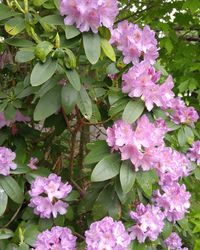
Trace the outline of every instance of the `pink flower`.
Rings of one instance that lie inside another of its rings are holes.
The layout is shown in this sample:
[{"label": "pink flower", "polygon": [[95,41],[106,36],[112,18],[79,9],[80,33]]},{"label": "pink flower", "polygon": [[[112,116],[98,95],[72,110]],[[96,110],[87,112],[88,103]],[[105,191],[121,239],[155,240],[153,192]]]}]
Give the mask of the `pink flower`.
[{"label": "pink flower", "polygon": [[10,170],[14,170],[18,167],[17,166],[13,161],[17,155],[8,148],[4,147],[0,147],[0,175],[8,176],[10,174]]},{"label": "pink flower", "polygon": [[199,116],[196,110],[192,107],[187,107],[183,100],[182,101],[180,97],[176,97],[176,98],[171,99],[168,106],[171,110],[172,108],[173,113],[169,115],[174,123],[178,124],[182,123],[186,124],[190,124],[193,125],[199,118]]},{"label": "pink flower", "polygon": [[35,179],[31,185],[31,189],[29,193],[31,197],[29,206],[34,208],[34,213],[38,215],[42,218],[50,218],[52,213],[54,218],[56,218],[58,213],[63,214],[65,214],[67,211],[68,204],[62,200],[62,199],[66,198],[73,188],[67,183],[65,184],[61,182],[61,178],[55,174],[51,174],[47,177],[41,177],[39,176]]},{"label": "pink flower", "polygon": [[173,98],[174,94],[172,91],[173,85],[174,87],[173,81],[170,75],[162,85],[156,84],[160,77],[160,73],[155,71],[154,67],[150,63],[149,61],[142,61],[131,68],[127,73],[122,76],[123,83],[122,84],[122,90],[124,93],[128,93],[129,97],[140,97],[144,101],[148,111],[151,111],[155,103],[159,107],[167,107],[169,102]]},{"label": "pink flower", "polygon": [[75,250],[76,248],[76,237],[72,234],[71,230],[66,227],[65,228],[63,227],[56,226],[51,229],[52,230],[47,230],[41,233],[37,236],[37,239],[34,246],[35,247],[34,250],[45,250],[50,249],[54,250],[59,249]]},{"label": "pink flower", "polygon": [[37,170],[37,166],[36,165],[38,162],[39,161],[38,158],[31,157],[30,162],[29,160],[28,167],[29,167],[33,170]]},{"label": "pink flower", "polygon": [[62,16],[66,16],[64,20],[65,24],[67,25],[71,25],[76,24],[76,26],[81,32],[88,31],[91,29],[94,33],[98,33],[98,28],[103,25],[104,26],[108,28],[112,28],[115,19],[118,14],[119,11],[117,5],[117,1],[115,0],[61,0],[60,7],[60,12]]},{"label": "pink flower", "polygon": [[142,31],[138,26],[131,23],[126,22],[128,21],[124,21],[119,23],[117,28],[112,30],[111,33],[112,35],[111,39],[111,43],[117,44],[116,45],[118,49],[118,50],[122,51],[122,53],[124,57],[124,63],[128,64],[129,63],[131,62],[135,64],[139,62],[141,58],[150,62],[150,64],[153,64],[158,56],[157,40],[156,40],[155,36],[155,32],[150,29],[149,26],[145,26]]},{"label": "pink flower", "polygon": [[29,118],[31,117],[25,116],[18,110],[17,109],[15,117],[11,120],[6,120],[6,119],[3,112],[0,112],[0,129],[4,127],[5,126],[11,126],[13,123],[18,122],[28,122],[32,119]]},{"label": "pink flower", "polygon": [[112,127],[107,129],[107,140],[106,140],[109,146],[112,147],[112,150],[118,150],[119,148],[120,147],[128,144],[132,142],[133,138],[133,131],[131,125],[128,124],[121,120],[117,121],[116,121]]},{"label": "pink flower", "polygon": [[162,187],[163,193],[162,195],[158,189],[155,193],[155,201],[158,206],[163,208],[166,216],[169,221],[175,222],[175,221],[183,219],[184,216],[190,206],[190,202],[189,201],[190,197],[190,193],[186,191],[186,188],[184,184],[180,186],[178,183],[174,183],[171,185],[167,186],[167,185]]},{"label": "pink flower", "polygon": [[171,234],[164,242],[167,248],[171,250],[188,250],[188,248],[182,248],[182,243],[181,239],[178,235],[177,233],[173,232]]},{"label": "pink flower", "polygon": [[152,241],[155,241],[158,237],[160,233],[161,233],[164,226],[164,219],[165,217],[159,207],[152,206],[148,204],[147,206],[142,205],[144,204],[139,204],[137,207],[135,212],[131,211],[130,213],[130,217],[134,220],[136,224],[128,229],[129,230],[131,239],[133,240],[137,239],[140,243],[143,243],[147,237]]},{"label": "pink flower", "polygon": [[187,155],[190,159],[192,161],[197,162],[197,165],[200,165],[200,140],[193,142],[192,146],[189,150],[189,151]]},{"label": "pink flower", "polygon": [[110,217],[106,217],[101,220],[95,222],[90,225],[90,229],[85,232],[86,240],[87,250],[101,250],[105,249],[122,250],[127,250],[131,240],[127,232],[126,231],[124,226],[121,221],[115,221]]}]

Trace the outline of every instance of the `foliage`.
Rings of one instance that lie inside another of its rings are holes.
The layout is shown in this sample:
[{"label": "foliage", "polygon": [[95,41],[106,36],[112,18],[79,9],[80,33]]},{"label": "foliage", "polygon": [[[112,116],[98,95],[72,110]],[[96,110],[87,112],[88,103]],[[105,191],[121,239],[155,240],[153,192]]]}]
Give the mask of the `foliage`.
[{"label": "foliage", "polygon": [[[106,141],[105,129],[112,126],[116,120],[121,119],[130,124],[137,122],[142,115],[148,114],[149,120],[153,121],[162,116],[171,130],[164,138],[166,145],[183,153],[187,153],[193,142],[200,139],[200,120],[195,124],[176,124],[160,109],[156,107],[148,113],[141,98],[132,98],[121,92],[122,76],[132,67],[131,63],[124,64],[122,54],[109,42],[111,35],[109,29],[100,26],[98,33],[86,32],[81,33],[75,26],[65,25],[59,11],[59,0],[11,1],[7,0],[0,4],[0,83],[0,112],[4,114],[7,124],[1,126],[0,135],[0,145],[10,148],[16,155],[15,161],[17,168],[8,176],[0,175],[0,249],[31,249],[39,233],[54,226],[67,226],[78,238],[78,249],[85,249],[84,234],[92,222],[99,220],[108,215],[117,220],[122,220],[127,229],[134,223],[129,217],[130,210],[134,210],[139,203],[151,203],[153,191],[158,188],[158,176],[154,170],[135,172],[130,161],[121,161],[119,152],[112,152]],[[148,24],[155,32],[160,45],[159,58],[154,66],[162,75],[162,83],[168,74],[173,75],[175,86],[173,90],[176,96],[181,96],[188,106],[193,106],[199,112],[200,100],[200,65],[198,52],[200,47],[199,26],[200,2],[196,0],[167,1],[163,0],[145,1],[125,1],[119,3],[120,11],[115,23],[115,27],[120,21],[127,20],[142,26]],[[185,247],[198,250],[200,246],[200,199],[198,190],[200,177],[199,166],[192,162],[193,168],[189,176],[181,180],[192,194],[190,212],[181,220],[175,223],[167,222],[159,238],[155,241],[146,240],[144,245],[134,241],[129,249],[165,249],[164,241],[174,229],[182,237]],[[30,196],[29,192],[31,185],[37,176],[47,177],[52,172],[62,177],[63,182],[68,182],[73,186],[73,190],[65,200],[69,205],[67,213],[48,219],[37,216],[29,206]],[[28,167],[31,157],[38,158],[36,171]],[[16,120],[18,110],[28,120]]]}]

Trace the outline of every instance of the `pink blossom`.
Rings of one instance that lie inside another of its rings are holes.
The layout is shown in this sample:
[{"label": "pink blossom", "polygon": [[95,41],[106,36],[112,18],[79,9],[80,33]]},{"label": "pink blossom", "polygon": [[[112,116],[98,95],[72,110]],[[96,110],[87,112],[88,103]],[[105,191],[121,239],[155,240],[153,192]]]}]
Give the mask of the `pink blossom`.
[{"label": "pink blossom", "polygon": [[128,64],[129,63],[131,62],[135,64],[139,62],[141,58],[150,62],[150,64],[153,64],[158,56],[157,40],[156,40],[155,36],[155,32],[150,29],[149,26],[145,26],[142,31],[138,26],[139,25],[135,25],[126,21],[124,21],[119,23],[117,28],[112,30],[111,32],[112,36],[111,39],[111,43],[117,44],[116,45],[118,49],[118,50],[122,51],[122,53],[124,57],[124,63]]},{"label": "pink blossom", "polygon": [[104,26],[108,28],[112,28],[115,19],[118,14],[119,11],[117,5],[118,5],[116,0],[61,0],[60,7],[60,12],[62,16],[66,16],[63,22],[67,25],[71,25],[76,24],[76,26],[81,32],[88,31],[91,29],[94,33],[98,33],[98,28],[103,25]]},{"label": "pink blossom", "polygon": [[192,161],[197,162],[197,165],[200,165],[200,140],[193,142],[192,146],[189,150],[189,151],[187,155],[190,159]]},{"label": "pink blossom", "polygon": [[31,157],[31,158],[28,164],[28,167],[32,169],[33,170],[37,170],[37,165],[36,165],[38,162],[39,161],[38,158]]},{"label": "pink blossom", "polygon": [[144,101],[148,111],[152,110],[154,104],[160,107],[167,107],[169,102],[173,98],[174,94],[172,91],[173,85],[174,87],[173,81],[170,75],[162,85],[156,84],[160,77],[160,73],[155,71],[154,67],[147,61],[143,61],[133,66],[127,73],[122,76],[123,83],[122,84],[122,90],[124,93],[128,93],[129,97],[140,97]]},{"label": "pink blossom", "polygon": [[10,174],[10,170],[14,170],[18,167],[17,166],[13,161],[14,160],[16,156],[15,152],[13,152],[8,148],[4,147],[0,147],[0,175],[8,176]]},{"label": "pink blossom", "polygon": [[190,124],[193,125],[199,118],[199,116],[196,110],[192,107],[187,107],[183,100],[182,101],[180,97],[176,97],[176,98],[171,99],[168,106],[171,110],[172,108],[173,113],[169,115],[174,123],[178,124],[182,123],[186,124]]},{"label": "pink blossom", "polygon": [[18,122],[28,122],[32,119],[29,118],[31,117],[25,116],[18,110],[17,109],[15,117],[11,120],[6,120],[6,119],[3,112],[0,112],[0,129],[4,127],[5,126],[11,126],[13,123]]},{"label": "pink blossom", "polygon": [[173,250],[188,250],[188,248],[182,248],[182,242],[180,237],[179,237],[177,233],[173,232],[171,234],[164,242],[168,249]]},{"label": "pink blossom", "polygon": [[51,229],[52,230],[47,230],[41,233],[37,236],[37,239],[34,245],[34,250],[45,250],[50,249],[54,250],[59,249],[65,250],[63,249],[71,250],[75,250],[76,248],[76,238],[72,233],[70,229],[66,227],[62,227],[56,226]]},{"label": "pink blossom", "polygon": [[29,206],[34,208],[34,213],[38,215],[42,218],[50,218],[52,213],[54,218],[56,218],[58,213],[63,214],[65,214],[67,211],[68,204],[62,200],[62,199],[66,198],[73,188],[67,183],[65,183],[65,184],[61,182],[61,178],[55,174],[51,174],[47,177],[41,177],[39,176],[35,179],[31,185],[31,189],[29,192],[31,198]]},{"label": "pink blossom", "polygon": [[164,219],[165,217],[159,207],[152,206],[148,204],[148,205],[144,206],[143,204],[139,204],[137,207],[135,212],[131,211],[130,213],[130,217],[134,220],[136,224],[128,229],[129,230],[131,239],[133,240],[137,239],[140,243],[143,243],[147,237],[152,241],[155,241],[158,237],[161,232],[162,232],[164,225]]},{"label": "pink blossom", "polygon": [[106,217],[101,220],[95,222],[90,225],[90,229],[85,232],[86,240],[87,250],[101,250],[105,249],[122,250],[127,250],[131,240],[127,232],[126,231],[124,226],[121,221],[115,221],[110,217]]},{"label": "pink blossom", "polygon": [[190,202],[189,201],[190,197],[190,193],[186,191],[186,188],[184,184],[180,186],[178,183],[173,183],[173,185],[165,186],[162,187],[163,192],[162,195],[158,189],[155,193],[155,201],[158,206],[163,208],[166,216],[169,221],[175,222],[175,221],[183,219],[184,216],[190,206]]}]

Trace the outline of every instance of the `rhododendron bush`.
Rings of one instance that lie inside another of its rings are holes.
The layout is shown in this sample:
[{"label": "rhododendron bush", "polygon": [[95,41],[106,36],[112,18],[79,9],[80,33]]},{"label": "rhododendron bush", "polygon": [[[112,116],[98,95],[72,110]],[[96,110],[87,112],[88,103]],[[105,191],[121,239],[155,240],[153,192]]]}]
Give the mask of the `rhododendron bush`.
[{"label": "rhododendron bush", "polygon": [[200,71],[198,54],[199,44],[199,2],[194,0],[171,1],[128,1],[106,0],[9,0],[0,2],[0,81],[1,85],[0,100],[0,250],[73,250],[78,249],[97,250],[166,249],[200,249],[200,200],[199,192],[200,170],[199,71]]}]

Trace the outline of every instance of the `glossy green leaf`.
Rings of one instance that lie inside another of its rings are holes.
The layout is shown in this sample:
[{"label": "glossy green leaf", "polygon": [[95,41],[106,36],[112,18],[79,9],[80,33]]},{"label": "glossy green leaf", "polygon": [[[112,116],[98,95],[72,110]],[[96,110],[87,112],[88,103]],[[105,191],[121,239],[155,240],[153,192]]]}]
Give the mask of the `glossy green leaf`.
[{"label": "glossy green leaf", "polygon": [[82,90],[81,89],[81,84],[79,75],[75,69],[73,70],[66,70],[66,75],[70,83],[74,88],[75,89],[78,91]]},{"label": "glossy green leaf", "polygon": [[8,197],[6,193],[2,187],[0,185],[0,217],[3,215],[6,209],[8,200]]},{"label": "glossy green leaf", "polygon": [[74,107],[78,100],[78,91],[73,88],[70,84],[66,84],[68,85],[63,86],[61,94],[61,100],[62,106],[66,114],[67,114],[71,113]]},{"label": "glossy green leaf", "polygon": [[16,15],[18,14],[15,12],[10,8],[2,3],[0,3],[0,21]]},{"label": "glossy green leaf", "polygon": [[85,52],[87,58],[91,64],[96,64],[98,61],[100,56],[101,48],[101,43],[100,38],[98,34],[94,34],[94,33],[89,32],[87,33],[83,33],[83,44]]},{"label": "glossy green leaf", "polygon": [[106,56],[111,59],[111,60],[115,62],[116,61],[116,57],[115,52],[112,46],[109,42],[109,41],[103,38],[101,38],[101,46]]},{"label": "glossy green leaf", "polygon": [[23,193],[20,187],[16,181],[15,180],[15,179],[10,176],[0,176],[0,184],[8,196],[16,203],[20,204],[23,202],[24,196],[23,198]]},{"label": "glossy green leaf", "polygon": [[105,156],[95,167],[92,173],[91,177],[91,181],[94,182],[104,181],[112,178],[119,174],[120,170],[120,158],[118,154],[110,154],[112,155]]},{"label": "glossy green leaf", "polygon": [[136,121],[142,114],[144,110],[144,103],[139,99],[137,100],[133,100],[129,101],[125,108],[124,112],[123,113],[122,117],[124,121],[131,124],[132,123]]},{"label": "glossy green leaf", "polygon": [[37,105],[34,111],[34,120],[37,121],[46,119],[48,117],[56,112],[61,106],[61,86],[59,86],[57,85],[46,93],[46,94],[42,96]]},{"label": "glossy green leaf", "polygon": [[33,51],[32,51],[21,50],[17,52],[15,57],[15,61],[19,63],[23,63],[28,62],[34,59],[35,56],[34,55]]},{"label": "glossy green leaf", "polygon": [[57,68],[57,62],[52,60],[53,59],[49,59],[43,64],[42,64],[38,62],[34,67],[31,73],[30,81],[32,86],[38,86],[42,84],[48,80],[55,72]]},{"label": "glossy green leaf", "polygon": [[136,175],[134,171],[134,167],[131,162],[127,161],[123,161],[125,162],[122,162],[120,170],[120,181],[122,189],[124,193],[128,193],[132,188],[135,182]]},{"label": "glossy green leaf", "polygon": [[59,15],[50,15],[43,17],[42,20],[47,23],[51,25],[61,25],[65,24],[63,22],[63,18]]},{"label": "glossy green leaf", "polygon": [[10,45],[13,46],[26,48],[33,47],[35,45],[32,41],[24,39],[18,38],[8,38],[10,39],[6,39],[5,42]]}]

